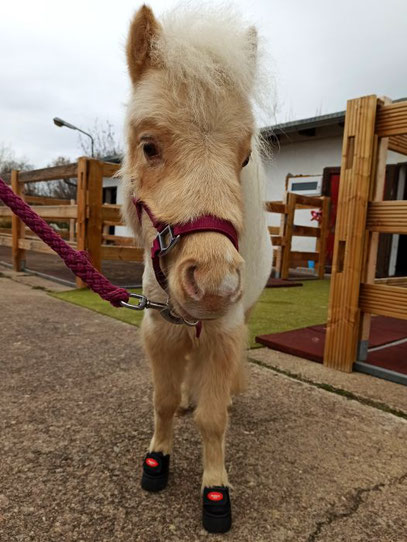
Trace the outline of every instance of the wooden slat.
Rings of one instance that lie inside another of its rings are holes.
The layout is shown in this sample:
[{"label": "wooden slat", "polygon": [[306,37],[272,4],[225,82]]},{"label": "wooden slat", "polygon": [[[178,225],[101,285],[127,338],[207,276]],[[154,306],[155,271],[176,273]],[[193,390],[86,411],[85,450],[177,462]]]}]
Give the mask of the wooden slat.
[{"label": "wooden slat", "polygon": [[384,105],[379,106],[377,111],[375,131],[378,136],[383,137],[407,134],[407,101],[395,103]]},{"label": "wooden slat", "polygon": [[[19,241],[25,237],[25,224],[13,213],[11,220],[12,224],[12,258],[14,271],[20,271],[24,269],[25,263],[25,253],[19,245]],[[24,199],[24,186],[20,182],[20,178],[19,171],[13,170],[11,174],[11,187],[15,194]]]},{"label": "wooden slat", "polygon": [[272,235],[279,235],[280,233],[280,227],[278,226],[268,226],[268,230],[271,236]]},{"label": "wooden slat", "polygon": [[102,162],[94,159],[88,159],[88,167],[87,202],[89,213],[87,225],[87,249],[91,262],[97,270],[101,271],[101,254],[102,232],[102,213],[103,171]]},{"label": "wooden slat", "polygon": [[31,205],[33,204],[42,205],[70,205],[70,200],[68,199],[53,198],[49,197],[39,196],[26,196],[25,201]]},{"label": "wooden slat", "polygon": [[0,218],[11,218],[13,215],[12,211],[7,207],[0,206]]},{"label": "wooden slat", "polygon": [[320,208],[322,207],[322,203],[323,201],[321,197],[313,196],[309,196],[298,194],[296,194],[296,200],[297,206],[302,205],[300,206],[305,206],[308,208]]},{"label": "wooden slat", "polygon": [[360,309],[369,313],[403,319],[407,319],[407,289],[402,287],[393,286],[378,284],[362,284],[360,292]]},{"label": "wooden slat", "polygon": [[[55,252],[45,243],[41,239],[37,238],[25,238],[19,240],[19,248],[36,252],[44,253],[49,254],[54,254],[55,256]],[[77,246],[73,243],[69,243],[74,249]]]},{"label": "wooden slat", "polygon": [[[373,202],[378,202],[383,200],[385,187],[386,175],[386,166],[388,151],[389,138],[381,138],[379,139],[374,159],[374,166],[375,170],[371,177],[375,179],[371,184],[370,196]],[[366,253],[364,257],[365,266],[363,270],[363,282],[370,284],[374,283],[376,272],[377,260],[379,241],[379,232],[370,232],[367,236],[365,245]],[[362,361],[366,361],[368,353],[368,347],[371,325],[371,314],[362,311],[360,323],[359,337],[358,360]],[[390,103],[390,98],[384,98],[386,103]],[[369,207],[368,209],[367,220],[369,215]]]},{"label": "wooden slat", "polygon": [[135,239],[132,237],[120,236],[116,235],[104,234],[102,236],[103,240],[112,242],[116,245],[134,246],[135,244]]},{"label": "wooden slat", "polygon": [[117,225],[122,224],[121,207],[120,205],[108,204],[103,204],[101,211],[102,221],[111,225]]},{"label": "wooden slat", "polygon": [[320,228],[316,227],[302,226],[294,225],[293,230],[293,236],[315,237],[319,238],[321,233],[321,232]]},{"label": "wooden slat", "polygon": [[387,201],[373,202],[369,203],[366,227],[371,231],[383,233],[392,233],[407,234],[407,201],[403,200],[393,200],[391,201]]},{"label": "wooden slat", "polygon": [[383,278],[379,278],[374,280],[375,284],[385,284],[399,286],[407,287],[407,277],[387,277]]},{"label": "wooden slat", "polygon": [[66,179],[76,177],[77,173],[77,163],[52,167],[29,171],[22,171],[19,176],[19,183],[28,183],[53,180]]},{"label": "wooden slat", "polygon": [[104,162],[102,163],[103,173],[103,177],[111,177],[115,175],[120,168],[120,164],[117,164],[108,162]]},{"label": "wooden slat", "polygon": [[12,247],[12,236],[11,234],[3,233],[0,236],[0,246],[3,246]]},{"label": "wooden slat", "polygon": [[[76,225],[77,245],[78,250],[82,251],[86,249],[86,235],[87,219],[86,215],[87,205],[87,187],[88,165],[88,160],[82,156],[78,161],[77,182],[77,193],[76,197],[77,205],[77,221]],[[86,287],[86,283],[76,276],[76,284],[78,288]]]},{"label": "wooden slat", "polygon": [[285,240],[280,236],[272,236],[271,239],[272,245],[275,246],[284,246],[284,242]]},{"label": "wooden slat", "polygon": [[293,264],[298,265],[298,262],[307,262],[310,260],[316,262],[318,262],[319,258],[319,254],[316,252],[310,252],[292,251],[290,255],[290,263]]},{"label": "wooden slat", "polygon": [[143,262],[144,252],[144,248],[125,246],[118,246],[102,245],[101,250],[102,260],[119,260],[126,261]]},{"label": "wooden slat", "polygon": [[286,214],[285,218],[284,235],[284,244],[282,248],[281,279],[288,279],[291,260],[291,247],[293,231],[295,211],[297,196],[295,193],[289,192],[287,195]]},{"label": "wooden slat", "polygon": [[359,306],[359,295],[366,235],[366,215],[372,180],[372,159],[376,142],[375,134],[377,103],[377,96],[368,96],[348,101],[345,122],[342,154],[341,175],[338,202],[333,265],[330,292],[327,330],[324,355],[324,364],[335,369],[350,372],[355,361],[359,334],[360,311]]},{"label": "wooden slat", "polygon": [[285,204],[281,202],[271,201],[265,203],[266,209],[269,212],[277,213],[282,214],[286,213],[286,208]]},{"label": "wooden slat", "polygon": [[407,155],[407,135],[397,135],[389,138],[389,150],[402,154]]},{"label": "wooden slat", "polygon": [[77,217],[77,205],[62,205],[60,206],[56,205],[51,206],[31,206],[32,210],[38,214],[41,217],[48,220],[51,219],[56,219],[61,220],[68,219],[72,219]]}]

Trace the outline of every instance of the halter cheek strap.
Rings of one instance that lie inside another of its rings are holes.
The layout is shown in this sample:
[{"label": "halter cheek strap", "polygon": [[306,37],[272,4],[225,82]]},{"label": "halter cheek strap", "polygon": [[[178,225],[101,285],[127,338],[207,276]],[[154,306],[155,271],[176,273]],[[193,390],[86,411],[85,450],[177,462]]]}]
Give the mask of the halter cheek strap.
[{"label": "halter cheek strap", "polygon": [[238,236],[235,228],[231,222],[211,215],[204,215],[186,223],[170,225],[161,222],[157,220],[147,205],[138,199],[134,198],[133,201],[136,207],[139,221],[141,223],[143,209],[149,217],[154,227],[157,231],[157,235],[153,242],[151,250],[151,256],[154,270],[157,281],[164,291],[168,292],[168,280],[160,265],[160,257],[166,256],[182,237],[194,233],[209,231],[223,234],[229,239],[238,251]]}]

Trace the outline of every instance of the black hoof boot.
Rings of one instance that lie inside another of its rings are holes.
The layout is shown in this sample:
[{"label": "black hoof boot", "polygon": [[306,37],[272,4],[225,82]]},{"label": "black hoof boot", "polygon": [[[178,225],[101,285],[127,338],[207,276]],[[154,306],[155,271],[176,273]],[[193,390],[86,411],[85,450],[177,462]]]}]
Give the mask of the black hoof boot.
[{"label": "black hoof boot", "polygon": [[232,522],[231,511],[231,506],[228,487],[220,486],[214,486],[212,487],[205,487],[203,495],[203,525],[206,530],[211,533],[226,533],[231,527]]},{"label": "black hoof boot", "polygon": [[151,492],[156,492],[165,488],[167,484],[169,472],[169,465],[170,457],[169,455],[165,455],[161,452],[151,452],[146,455],[143,465],[143,472],[141,484],[142,488]]}]

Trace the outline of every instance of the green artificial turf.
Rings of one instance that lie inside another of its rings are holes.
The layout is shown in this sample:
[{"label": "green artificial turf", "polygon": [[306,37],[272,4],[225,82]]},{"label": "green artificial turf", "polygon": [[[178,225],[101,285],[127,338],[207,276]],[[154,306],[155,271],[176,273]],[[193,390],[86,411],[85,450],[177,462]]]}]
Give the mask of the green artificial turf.
[{"label": "green artificial turf", "polygon": [[[302,287],[279,288],[269,288],[264,290],[249,319],[250,348],[261,346],[255,343],[255,335],[279,332],[319,324],[326,322],[329,290],[329,280],[314,280],[312,281],[304,281]],[[74,304],[79,305],[136,326],[140,325],[143,313],[122,308],[114,308],[108,302],[104,301],[96,294],[86,289],[80,289],[51,294],[55,297]],[[140,294],[140,289],[134,291]]]}]

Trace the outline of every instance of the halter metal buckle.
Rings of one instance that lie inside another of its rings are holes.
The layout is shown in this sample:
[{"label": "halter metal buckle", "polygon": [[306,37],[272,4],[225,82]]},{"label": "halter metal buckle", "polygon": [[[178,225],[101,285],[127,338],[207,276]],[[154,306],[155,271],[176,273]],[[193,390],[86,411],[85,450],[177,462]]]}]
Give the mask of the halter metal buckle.
[{"label": "halter metal buckle", "polygon": [[157,237],[159,243],[160,249],[158,256],[165,256],[177,243],[180,239],[181,235],[174,236],[173,230],[171,225],[167,225],[161,232],[158,232]]}]

